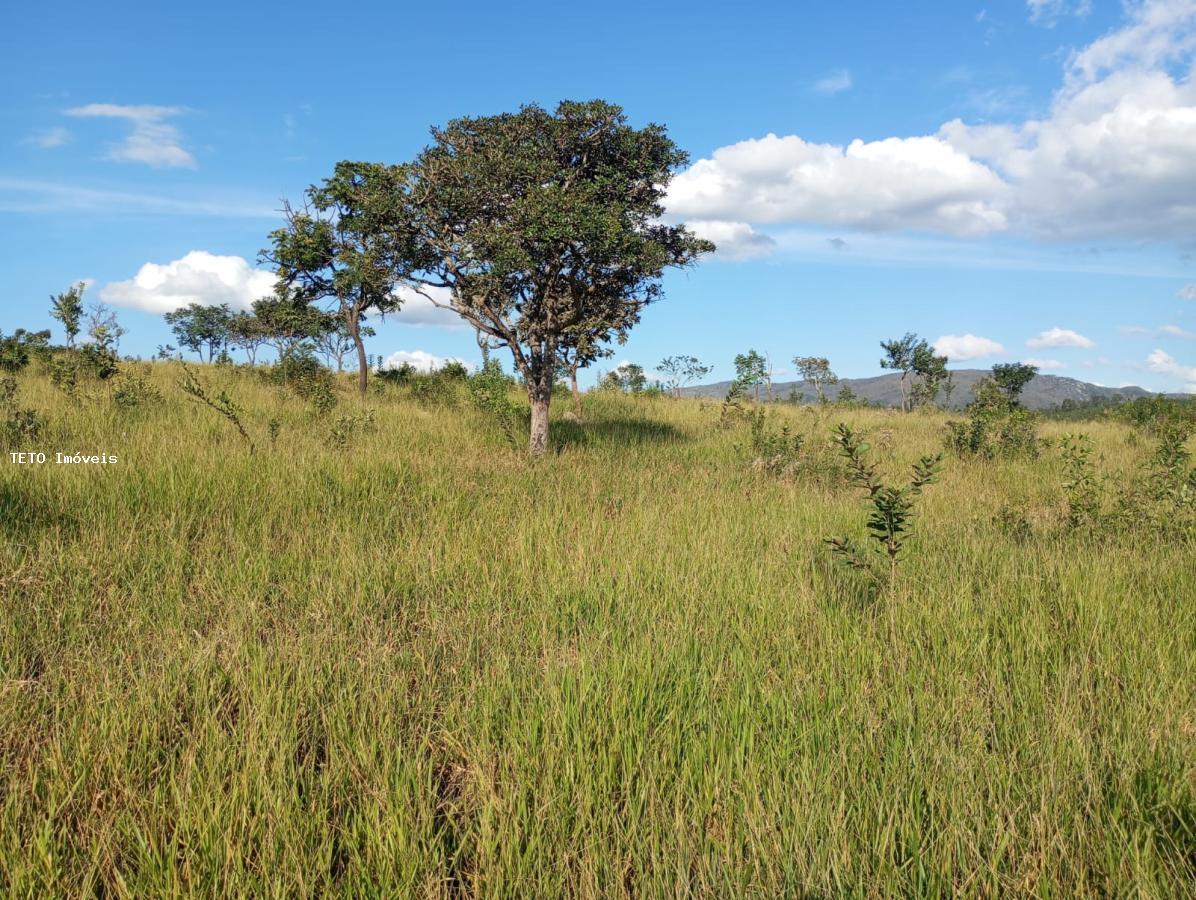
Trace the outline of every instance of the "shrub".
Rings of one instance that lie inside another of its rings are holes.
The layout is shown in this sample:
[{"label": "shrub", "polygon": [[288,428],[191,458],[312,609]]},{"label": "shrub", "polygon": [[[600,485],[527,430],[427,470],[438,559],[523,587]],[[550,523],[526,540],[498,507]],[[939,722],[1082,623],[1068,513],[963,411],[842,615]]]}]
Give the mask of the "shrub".
[{"label": "shrub", "polygon": [[803,460],[803,451],[806,441],[804,436],[792,433],[788,424],[783,424],[779,430],[771,429],[764,409],[760,408],[745,413],[749,423],[749,448],[752,458],[752,467],[774,476],[790,476],[795,475]]},{"label": "shrub", "polygon": [[1094,527],[1100,524],[1102,506],[1101,487],[1092,458],[1094,450],[1091,439],[1085,434],[1069,435],[1064,436],[1062,440],[1063,477],[1062,486],[1066,501],[1067,525],[1073,530],[1085,527]]},{"label": "shrub", "polygon": [[33,409],[19,407],[16,403],[17,382],[13,377],[7,376],[0,380],[0,410],[4,414],[3,425],[4,438],[7,447],[19,446],[26,441],[37,439],[44,432],[46,425],[46,418]]},{"label": "shrub", "polygon": [[991,379],[982,379],[976,386],[974,393],[975,398],[968,408],[969,418],[963,422],[952,420],[947,423],[946,447],[962,458],[974,457],[990,460],[1000,457],[1027,456],[1036,457],[1040,448],[1036,432],[1037,415],[1012,403],[1004,391]]},{"label": "shrub", "polygon": [[272,366],[263,371],[263,377],[309,403],[317,415],[325,415],[336,406],[335,379],[332,373],[321,364],[309,350],[301,348],[285,354]]},{"label": "shrub", "polygon": [[123,371],[115,381],[116,387],[112,395],[113,402],[119,407],[127,410],[159,402],[162,398],[161,391],[149,380],[147,372]]},{"label": "shrub", "polygon": [[31,332],[18,328],[13,335],[5,337],[0,331],[0,370],[13,373],[23,370],[34,356],[43,356],[47,353],[50,334],[48,330],[36,332]]},{"label": "shrub", "polygon": [[504,436],[513,449],[518,450],[522,442],[518,431],[520,419],[520,407],[511,398],[510,394],[514,381],[507,376],[496,361],[489,360],[474,374],[468,377],[466,384],[473,405],[489,415],[496,421]]},{"label": "shrub", "polygon": [[[338,418],[330,430],[330,437],[334,445],[342,448],[347,446],[352,438],[358,434],[375,430],[374,410],[368,408],[364,413],[357,415],[345,415]],[[276,437],[276,430],[271,429],[271,438],[272,444]],[[272,420],[271,425],[276,424]]]}]

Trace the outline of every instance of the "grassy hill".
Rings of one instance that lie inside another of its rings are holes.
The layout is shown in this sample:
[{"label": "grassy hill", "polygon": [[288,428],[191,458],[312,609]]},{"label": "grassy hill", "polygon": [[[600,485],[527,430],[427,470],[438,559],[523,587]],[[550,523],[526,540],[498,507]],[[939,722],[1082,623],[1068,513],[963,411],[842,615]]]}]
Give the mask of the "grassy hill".
[{"label": "grassy hill", "polygon": [[[921,501],[916,540],[892,590],[877,595],[831,558],[822,539],[844,533],[866,541],[861,492],[846,482],[827,439],[839,420],[870,432],[880,470],[896,481],[919,455],[942,449],[943,416],[780,407],[769,414],[805,438],[810,468],[779,478],[755,463],[746,426],[719,428],[716,403],[589,394],[583,423],[554,421],[556,452],[536,464],[515,450],[460,390],[384,386],[361,404],[343,382],[328,413],[244,371],[199,367],[206,389],[236,402],[255,454],[225,420],[180,392],[177,364],[148,371],[163,398],[121,407],[97,384],[71,400],[35,371],[20,375],[17,403],[46,415],[46,431],[21,449],[118,456],[117,464],[17,465],[6,459],[0,473],[0,884],[4,896],[692,896],[1181,895],[1192,888],[1196,795],[1195,534],[1137,524],[1099,532],[1068,529],[1060,453],[989,462],[952,459]],[[1111,421],[1088,425],[1103,473],[1143,473],[1150,464],[1154,439]]]},{"label": "grassy hill", "polygon": [[[1151,392],[1135,386],[1111,388],[1060,376],[1039,374],[1026,386],[1020,401],[1028,408],[1036,410],[1054,409],[1068,399],[1080,405],[1100,400],[1129,399],[1151,396]],[[892,373],[868,378],[843,378],[839,384],[825,388],[826,395],[834,400],[845,387],[849,387],[860,398],[872,404],[887,407],[898,407],[901,402],[900,375]],[[960,369],[952,371],[955,387],[951,400],[951,408],[962,409],[971,401],[974,385],[982,378],[990,376],[990,370]],[[774,398],[784,400],[793,395],[801,395],[804,403],[812,403],[818,398],[814,386],[801,381],[774,382]],[[731,385],[730,380],[683,389],[683,396],[723,399]]]}]

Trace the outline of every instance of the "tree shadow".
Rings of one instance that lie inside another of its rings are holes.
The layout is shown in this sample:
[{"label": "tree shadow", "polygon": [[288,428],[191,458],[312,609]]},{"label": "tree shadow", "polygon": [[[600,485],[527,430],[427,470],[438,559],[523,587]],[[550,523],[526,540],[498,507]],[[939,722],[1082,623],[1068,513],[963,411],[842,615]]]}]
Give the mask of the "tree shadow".
[{"label": "tree shadow", "polygon": [[559,452],[569,447],[614,447],[619,448],[679,442],[688,440],[687,436],[673,425],[656,420],[628,417],[590,419],[579,421],[567,419],[553,421],[550,430],[550,439],[553,450]]},{"label": "tree shadow", "polygon": [[6,537],[17,543],[24,543],[43,530],[56,529],[66,532],[72,532],[78,529],[78,520],[64,509],[43,488],[9,483],[0,483],[0,528]]}]

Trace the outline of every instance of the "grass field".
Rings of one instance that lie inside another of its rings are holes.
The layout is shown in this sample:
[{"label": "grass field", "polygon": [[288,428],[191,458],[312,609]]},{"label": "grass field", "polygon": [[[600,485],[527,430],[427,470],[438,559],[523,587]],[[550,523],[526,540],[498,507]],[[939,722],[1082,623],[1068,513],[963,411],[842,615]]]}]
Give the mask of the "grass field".
[{"label": "grass field", "polygon": [[[243,373],[202,368],[200,378],[238,400],[258,451],[251,456],[230,424],[181,393],[177,365],[154,366],[163,402],[121,411],[102,396],[76,405],[38,374],[21,375],[20,402],[47,414],[50,430],[28,450],[118,454],[117,465],[2,465],[0,477],[0,896],[313,896],[1196,896],[1196,537],[1134,529],[1104,537],[1066,531],[1058,450],[1031,461],[968,462],[952,459],[920,504],[919,536],[893,590],[872,598],[825,550],[825,536],[864,533],[861,492],[830,477],[771,478],[745,459],[743,429],[719,430],[717,404],[588,395],[584,425],[557,420],[558,453],[533,463],[466,401],[422,406],[398,387],[366,399],[377,425],[337,446],[304,402]],[[839,420],[881,435],[875,455],[894,480],[921,454],[942,449],[942,415],[784,407],[774,414],[824,444]],[[1130,470],[1150,456],[1151,444],[1124,425],[1067,425],[1094,437],[1102,471]],[[1025,516],[1028,535],[999,526],[1003,508]],[[331,421],[359,408],[346,382]]]}]

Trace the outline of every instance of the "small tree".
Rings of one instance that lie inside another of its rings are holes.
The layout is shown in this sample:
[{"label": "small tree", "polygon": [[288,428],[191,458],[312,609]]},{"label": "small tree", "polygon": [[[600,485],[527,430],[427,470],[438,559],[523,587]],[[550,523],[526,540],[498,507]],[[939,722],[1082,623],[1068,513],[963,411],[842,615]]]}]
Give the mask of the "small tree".
[{"label": "small tree", "polygon": [[[330,369],[334,364],[337,372],[343,372],[345,356],[355,349],[355,344],[345,325],[344,320],[338,317],[332,317],[328,323],[329,327],[316,335],[313,340],[315,352],[324,359]],[[361,329],[361,338],[374,337],[376,333],[372,327],[363,325]]]},{"label": "small tree", "polygon": [[369,368],[362,325],[368,311],[384,314],[398,309],[402,303],[395,290],[404,265],[393,255],[407,244],[393,241],[394,214],[404,172],[401,167],[344,161],[337,164],[333,175],[320,186],[308,187],[301,210],[284,203],[286,225],[270,234],[271,247],[261,252],[260,258],[276,267],[281,291],[304,304],[330,302],[358,356],[358,393],[365,396]]},{"label": "small tree", "polygon": [[120,339],[126,333],[126,329],[119,324],[115,311],[106,304],[97,301],[90,309],[88,317],[88,326],[87,333],[93,343],[100,349],[106,353],[114,355],[118,352]]},{"label": "small tree", "polygon": [[331,327],[330,316],[308,305],[280,294],[253,302],[253,310],[265,342],[274,348],[280,360],[289,356],[305,345],[310,349],[311,344],[319,334]]},{"label": "small tree", "polygon": [[192,303],[185,307],[166,313],[163,318],[170,326],[180,346],[197,354],[201,361],[206,361],[211,362],[230,340],[229,326],[234,314],[226,303],[217,306]]},{"label": "small tree", "polygon": [[[602,345],[626,336],[647,305],[663,296],[660,280],[666,268],[685,266],[714,247],[681,226],[662,223],[664,193],[673,174],[689,160],[658,124],[633,129],[619,107],[598,100],[560,103],[552,113],[532,104],[510,114],[456,120],[433,132],[433,141],[407,170],[402,221],[394,231],[409,265],[408,277],[435,304],[453,309],[497,347],[507,347],[525,384],[531,408],[530,451],[537,456],[547,451],[549,407],[562,349]],[[428,287],[449,290],[447,303]]]},{"label": "small tree", "polygon": [[664,375],[664,385],[679,398],[683,387],[703,379],[712,371],[712,367],[704,365],[696,357],[685,355],[667,357],[661,361],[656,370]]},{"label": "small tree", "polygon": [[760,395],[760,385],[764,383],[768,376],[768,367],[766,358],[753,349],[744,354],[738,354],[734,359],[737,380],[747,389],[754,389],[754,400],[759,403]]},{"label": "small tree", "polygon": [[622,364],[605,376],[604,385],[629,393],[638,394],[643,392],[647,387],[647,377],[642,366],[634,363],[627,362]]},{"label": "small tree", "polygon": [[910,396],[912,406],[924,406],[934,403],[949,375],[946,365],[948,360],[946,356],[939,355],[923,340],[914,347],[912,373],[917,380],[911,387]]},{"label": "small tree", "polygon": [[1010,407],[1018,406],[1021,393],[1038,373],[1038,367],[1023,363],[1010,363],[1008,364],[997,364],[992,367],[992,379],[1005,395]]},{"label": "small tree", "polygon": [[881,368],[900,372],[901,408],[905,412],[908,408],[907,380],[913,368],[914,358],[914,350],[918,340],[917,336],[912,333],[906,333],[901,339],[880,342],[885,355],[880,361]]},{"label": "small tree", "polygon": [[70,287],[67,291],[51,297],[51,316],[62,323],[65,334],[67,347],[74,347],[76,337],[79,333],[84,309],[83,300],[83,295],[87,285],[82,281]]},{"label": "small tree", "polygon": [[835,438],[846,461],[851,480],[866,492],[871,508],[866,525],[876,553],[886,562],[884,579],[879,576],[869,555],[848,537],[825,539],[828,548],[850,568],[870,574],[878,583],[885,579],[891,592],[896,583],[897,570],[914,532],[915,510],[918,499],[926,486],[936,482],[941,471],[942,455],[924,456],[912,467],[912,477],[907,486],[893,486],[880,481],[876,465],[867,461],[867,452],[870,448],[861,435],[842,423],[835,431]]},{"label": "small tree", "polygon": [[259,348],[269,342],[269,336],[262,321],[252,314],[244,312],[238,312],[231,317],[228,324],[228,345],[242,350],[251,366],[256,364],[256,354]]},{"label": "small tree", "polygon": [[810,357],[794,357],[793,362],[802,380],[813,385],[820,404],[826,404],[825,387],[839,383],[839,377],[831,370],[828,358]]}]

